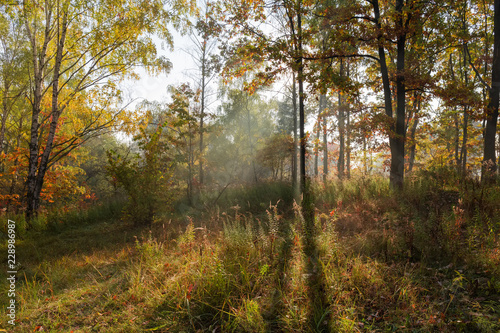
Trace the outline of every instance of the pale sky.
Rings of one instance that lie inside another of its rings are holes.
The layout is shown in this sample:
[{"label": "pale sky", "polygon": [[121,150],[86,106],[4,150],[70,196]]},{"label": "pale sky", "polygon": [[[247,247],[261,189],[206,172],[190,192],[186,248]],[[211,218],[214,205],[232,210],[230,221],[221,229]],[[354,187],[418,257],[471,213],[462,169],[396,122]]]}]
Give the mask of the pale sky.
[{"label": "pale sky", "polygon": [[160,40],[158,43],[158,55],[163,56],[170,60],[173,65],[170,74],[161,74],[157,76],[151,76],[142,69],[137,71],[141,78],[139,81],[132,81],[128,80],[122,83],[123,88],[126,100],[137,99],[132,105],[134,105],[144,99],[162,101],[168,100],[167,86],[172,85],[176,85],[187,82],[193,85],[192,80],[186,74],[188,70],[195,70],[195,65],[191,58],[183,49],[190,49],[191,40],[186,36],[182,36],[174,31],[174,52],[164,48],[162,49]]}]

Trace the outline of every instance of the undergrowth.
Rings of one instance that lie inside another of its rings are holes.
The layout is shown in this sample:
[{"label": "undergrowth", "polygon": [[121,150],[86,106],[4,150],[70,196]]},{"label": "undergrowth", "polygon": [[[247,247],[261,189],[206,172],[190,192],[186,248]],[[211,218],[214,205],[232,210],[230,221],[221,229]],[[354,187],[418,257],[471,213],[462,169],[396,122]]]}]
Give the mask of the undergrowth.
[{"label": "undergrowth", "polygon": [[[248,190],[246,199],[229,197],[200,217],[160,218],[150,227],[137,229],[118,220],[85,225],[48,234],[44,240],[25,240],[19,255],[27,259],[17,282],[18,304],[17,321],[13,332],[41,331],[68,332],[330,332],[496,332],[500,330],[500,261],[498,188],[472,183],[455,182],[439,175],[424,175],[408,179],[404,193],[393,193],[383,178],[355,178],[342,183],[334,181],[313,184],[316,208],[313,239],[305,239],[305,222],[299,205],[277,200],[264,206],[264,200],[252,199],[250,207],[258,201],[265,214],[244,207],[244,200],[250,201],[252,190]],[[55,241],[62,241],[62,247],[55,251]],[[5,315],[1,321],[2,328],[8,328]],[[40,254],[46,249],[52,249],[49,256]],[[96,240],[87,247],[84,240]],[[288,212],[281,207],[290,207]]]}]

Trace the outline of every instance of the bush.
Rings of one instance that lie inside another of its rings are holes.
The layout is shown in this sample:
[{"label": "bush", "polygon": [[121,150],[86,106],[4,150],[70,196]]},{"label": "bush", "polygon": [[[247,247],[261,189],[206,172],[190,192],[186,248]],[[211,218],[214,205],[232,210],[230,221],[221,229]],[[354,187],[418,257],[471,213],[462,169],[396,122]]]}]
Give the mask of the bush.
[{"label": "bush", "polygon": [[108,157],[109,165],[108,169],[115,182],[123,187],[129,197],[129,201],[125,210],[125,217],[131,220],[137,225],[144,225],[151,224],[159,210],[163,206],[167,206],[171,203],[172,195],[172,185],[173,163],[166,154],[166,145],[160,140],[162,129],[160,125],[154,132],[150,133],[143,129],[140,134],[133,139],[138,145],[140,152],[131,157],[125,156],[121,156],[117,153],[113,151],[108,152]]}]

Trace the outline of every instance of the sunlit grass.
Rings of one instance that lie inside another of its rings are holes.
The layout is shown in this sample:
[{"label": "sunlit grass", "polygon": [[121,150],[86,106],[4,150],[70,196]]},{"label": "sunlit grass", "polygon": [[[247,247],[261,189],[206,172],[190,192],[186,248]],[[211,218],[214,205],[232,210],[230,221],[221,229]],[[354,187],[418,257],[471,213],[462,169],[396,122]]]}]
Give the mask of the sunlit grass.
[{"label": "sunlit grass", "polygon": [[[414,205],[434,205],[428,189],[423,188],[399,197],[381,193],[385,185],[371,185],[359,192],[353,187],[362,180],[353,180],[353,184],[340,185],[332,183],[332,197],[317,195],[316,225],[314,239],[318,261],[313,263],[306,253],[306,243],[299,207],[292,213],[285,214],[274,206],[267,206],[265,215],[243,212],[237,206],[196,219],[186,218],[159,218],[151,228],[137,229],[116,219],[105,222],[64,226],[57,232],[36,232],[20,241],[19,256],[23,262],[17,283],[17,322],[13,332],[47,331],[60,332],[206,332],[314,332],[326,327],[333,332],[375,332],[380,331],[425,332],[497,332],[500,328],[499,290],[500,286],[500,245],[494,233],[498,232],[495,217],[481,229],[479,223],[487,221],[487,214],[472,213],[476,220],[469,218],[466,200],[439,207],[441,211],[430,214],[413,210]],[[325,305],[312,297],[319,294],[325,297]],[[10,329],[4,316],[0,327]],[[319,276],[322,283],[310,283]],[[3,288],[1,298],[5,301],[6,293]],[[439,242],[428,242],[439,237]]]}]

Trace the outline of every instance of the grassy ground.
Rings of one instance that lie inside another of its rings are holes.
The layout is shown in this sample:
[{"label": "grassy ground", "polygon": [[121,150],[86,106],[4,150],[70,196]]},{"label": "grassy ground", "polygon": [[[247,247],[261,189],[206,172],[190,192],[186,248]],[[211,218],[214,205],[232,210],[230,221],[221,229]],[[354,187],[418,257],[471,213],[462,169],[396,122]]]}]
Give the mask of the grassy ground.
[{"label": "grassy ground", "polygon": [[[101,219],[93,217],[52,220],[50,229],[22,235],[16,254],[21,264],[16,285],[18,307],[16,326],[12,329],[5,315],[0,318],[0,327],[15,332],[320,332],[500,332],[500,261],[498,188],[486,189],[471,183],[466,187],[450,186],[446,183],[411,181],[403,194],[393,195],[383,180],[358,178],[346,183],[315,184],[314,188],[316,209],[314,230],[308,229],[298,205],[280,202],[277,206],[254,203],[262,209],[243,209],[240,204],[222,209],[212,208],[194,217],[160,217],[150,228],[135,228],[108,214]],[[3,305],[7,300],[7,291],[3,284],[0,296]],[[244,197],[247,205],[252,206],[253,191]],[[6,254],[5,244],[0,250]]]}]

